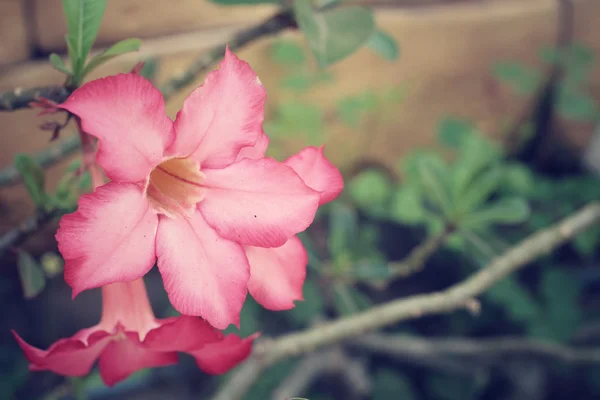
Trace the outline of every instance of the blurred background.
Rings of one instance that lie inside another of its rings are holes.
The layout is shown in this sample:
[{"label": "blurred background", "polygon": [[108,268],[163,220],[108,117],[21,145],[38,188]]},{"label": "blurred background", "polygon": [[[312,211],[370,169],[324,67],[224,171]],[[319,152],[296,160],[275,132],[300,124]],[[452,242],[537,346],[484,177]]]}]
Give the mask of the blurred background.
[{"label": "blurred background", "polygon": [[[311,256],[304,301],[290,311],[273,313],[247,299],[240,326],[244,335],[259,331],[270,336],[305,328],[322,321],[360,312],[387,300],[444,289],[484,267],[526,236],[546,227],[600,197],[600,67],[600,0],[367,0],[350,3],[372,9],[377,28],[385,33],[384,39],[372,40],[339,62],[320,69],[301,30],[293,28],[252,41],[236,52],[255,69],[268,92],[265,128],[271,139],[270,155],[281,160],[308,145],[325,145],[325,154],[344,172],[346,189],[339,199],[323,208],[313,226],[301,236]],[[508,336],[528,340],[545,340],[565,346],[600,346],[600,228],[595,227],[517,274],[502,281],[481,297],[481,310],[475,315],[464,310],[387,327],[381,335],[324,350],[317,360],[313,355],[283,361],[264,372],[243,398],[253,400],[299,396],[312,400],[343,399],[539,400],[600,398],[600,362],[580,364],[576,359],[550,359],[526,352],[454,354],[450,351],[411,352],[411,340],[460,339],[463,346],[476,346],[481,340]],[[62,278],[62,264],[54,238],[57,222],[51,221],[0,252],[0,399],[205,399],[227,384],[230,375],[209,378],[184,356],[178,366],[140,372],[114,388],[105,388],[95,370],[88,378],[71,380],[49,373],[31,373],[9,330],[14,328],[27,342],[43,348],[99,321],[100,290],[86,291],[71,302],[71,291]],[[257,26],[289,4],[198,0],[109,0],[94,48],[99,51],[120,40],[137,36],[144,41],[139,51],[114,58],[93,71],[87,80],[130,70],[137,61],[146,60],[145,72],[158,86],[184,73],[193,61],[248,27]],[[36,206],[13,161],[20,152],[32,155],[44,166],[45,189],[54,193],[74,173],[80,156],[74,143],[75,126],[66,127],[56,141],[38,125],[53,117],[36,117],[37,111],[0,112],[0,244],[36,212]],[[63,83],[65,75],[50,66],[49,53],[66,54],[66,24],[60,0],[0,0],[0,91]],[[145,277],[156,315],[174,315],[156,269]],[[167,113],[173,118],[189,92],[204,81],[200,73],[188,84],[175,89],[167,102]],[[391,351],[384,340],[396,337],[410,339]],[[82,177],[78,183],[83,191],[90,184]],[[440,200],[440,189],[450,196]]]}]

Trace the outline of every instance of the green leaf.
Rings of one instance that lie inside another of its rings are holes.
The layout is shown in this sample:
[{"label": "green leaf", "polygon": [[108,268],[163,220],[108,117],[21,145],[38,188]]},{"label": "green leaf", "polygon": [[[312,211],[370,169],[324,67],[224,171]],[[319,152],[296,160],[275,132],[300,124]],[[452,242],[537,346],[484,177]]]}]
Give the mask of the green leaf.
[{"label": "green leaf", "polygon": [[599,112],[598,105],[594,97],[588,94],[562,84],[559,88],[558,109],[561,115],[566,118],[577,121],[588,121],[593,119]]},{"label": "green leaf", "polygon": [[416,167],[420,182],[423,192],[432,203],[436,205],[438,209],[445,218],[453,218],[454,204],[453,197],[448,186],[449,180],[448,168],[440,157],[421,157],[417,160]]},{"label": "green leaf", "polygon": [[367,46],[374,51],[384,58],[389,61],[394,61],[398,58],[399,54],[399,48],[394,38],[387,33],[377,28],[372,34],[367,42]]},{"label": "green leaf", "polygon": [[506,163],[502,165],[503,172],[502,177],[502,181],[500,185],[502,191],[510,194],[517,195],[529,196],[536,190],[538,190],[539,179],[526,165],[514,163]]},{"label": "green leaf", "polygon": [[501,62],[503,63],[498,63],[493,66],[493,73],[496,78],[510,85],[513,90],[518,94],[525,95],[533,93],[538,86],[541,79],[541,75],[539,71],[528,67],[518,62]]},{"label": "green leaf", "polygon": [[110,47],[100,54],[93,57],[84,69],[83,76],[85,76],[98,66],[119,55],[139,50],[142,42],[141,39],[133,38],[128,38],[120,41]]},{"label": "green leaf", "polygon": [[499,148],[487,139],[477,135],[468,135],[461,145],[459,154],[457,160],[452,167],[452,177],[451,182],[452,188],[452,192],[456,199],[460,199],[473,183],[474,179],[481,173],[500,159],[501,153]]},{"label": "green leaf", "polygon": [[350,272],[354,278],[362,280],[384,280],[390,278],[390,269],[386,260],[383,256],[378,257],[372,257],[368,259],[363,259],[355,262]]},{"label": "green leaf", "polygon": [[339,283],[333,285],[333,298],[335,307],[340,315],[346,316],[351,315],[368,308],[372,306],[372,304],[368,297],[363,294],[356,288],[352,286]]},{"label": "green leaf", "polygon": [[45,191],[45,181],[44,172],[36,161],[31,156],[21,153],[16,155],[14,161],[15,167],[20,174],[31,198],[36,206],[41,209],[45,208],[48,201],[48,197]]},{"label": "green leaf", "polygon": [[73,75],[69,68],[65,64],[63,59],[58,54],[54,53],[53,53],[49,55],[49,60],[52,66],[57,70],[69,76]]},{"label": "green leaf", "polygon": [[159,62],[157,57],[151,57],[144,60],[144,64],[142,68],[139,73],[140,76],[142,76],[151,81],[154,81],[158,71],[159,67]]},{"label": "green leaf", "polygon": [[391,218],[399,222],[409,224],[417,224],[422,222],[427,219],[427,212],[424,208],[421,194],[417,188],[409,185],[402,185],[393,193],[390,206],[390,214]]},{"label": "green leaf", "polygon": [[265,123],[264,128],[269,136],[278,137],[282,137],[299,136],[311,143],[322,142],[323,124],[323,110],[316,105],[308,103],[294,101],[280,104],[276,112],[275,118]]},{"label": "green leaf", "polygon": [[375,29],[375,24],[372,11],[366,8],[353,6],[338,8],[320,12],[313,11],[309,0],[294,0],[294,7],[296,18],[299,26],[304,33],[307,41],[320,67],[324,68],[349,56],[367,42]]},{"label": "green leaf", "polygon": [[44,289],[46,282],[44,274],[41,267],[31,255],[23,250],[18,250],[18,257],[17,261],[19,274],[24,295],[25,298],[30,299],[35,297]]},{"label": "green leaf", "polygon": [[276,63],[292,67],[296,67],[304,65],[306,61],[306,57],[304,49],[300,45],[293,41],[289,40],[277,40],[271,47],[271,57]]},{"label": "green leaf", "polygon": [[499,166],[494,166],[480,173],[458,198],[457,203],[457,207],[461,214],[469,213],[483,206],[483,205],[500,186],[502,177],[502,168]]},{"label": "green leaf", "polygon": [[516,224],[521,223],[528,219],[530,215],[530,209],[526,201],[522,198],[506,198],[497,201],[478,210],[471,213],[463,218],[460,222],[460,226],[464,228],[471,228],[475,229],[482,228],[495,224]]},{"label": "green leaf", "polygon": [[368,112],[376,109],[378,104],[377,98],[374,92],[370,91],[366,91],[357,95],[345,97],[338,101],[336,108],[339,116],[342,121],[354,128],[358,126],[363,115]]},{"label": "green leaf", "polygon": [[83,78],[83,67],[86,59],[92,47],[99,29],[106,6],[108,0],[62,0],[64,13],[66,17],[68,30],[67,38],[67,42],[69,49],[69,55],[72,65],[73,73],[78,85]]},{"label": "green leaf", "polygon": [[444,117],[439,123],[437,129],[437,135],[438,143],[445,146],[453,148],[459,148],[467,139],[473,133],[474,129],[472,123],[467,120],[455,117]]},{"label": "green leaf", "polygon": [[328,249],[333,259],[343,255],[349,249],[354,246],[358,236],[358,217],[354,209],[338,202],[330,203],[329,228]]},{"label": "green leaf", "polygon": [[392,183],[388,176],[379,170],[374,168],[370,168],[361,172],[349,181],[347,190],[353,200],[359,207],[372,214],[381,215],[386,209],[392,194]]},{"label": "green leaf", "polygon": [[416,400],[419,398],[416,393],[409,379],[404,374],[396,372],[394,369],[380,369],[374,374],[373,383],[373,389],[371,397],[374,400],[387,400],[391,399],[408,400]]}]

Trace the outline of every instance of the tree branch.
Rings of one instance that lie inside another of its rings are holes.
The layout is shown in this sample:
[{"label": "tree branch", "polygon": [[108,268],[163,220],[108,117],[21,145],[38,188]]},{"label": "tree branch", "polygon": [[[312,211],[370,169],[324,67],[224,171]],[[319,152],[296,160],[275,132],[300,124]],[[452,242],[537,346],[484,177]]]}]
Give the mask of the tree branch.
[{"label": "tree branch", "polygon": [[29,108],[29,102],[37,101],[43,98],[59,103],[64,102],[72,92],[72,89],[68,89],[62,86],[51,85],[51,86],[28,88],[18,88],[8,91],[0,92],[0,111],[14,111],[20,109]]},{"label": "tree branch", "polygon": [[[35,155],[35,159],[42,168],[46,168],[51,166],[73,154],[80,148],[79,137],[73,136],[59,141],[42,150]],[[14,166],[9,166],[0,171],[0,187],[6,187],[21,182],[22,177]]]},{"label": "tree branch", "polygon": [[31,216],[26,219],[16,227],[11,230],[0,237],[0,257],[1,259],[8,250],[23,243],[29,236],[40,229],[55,218],[61,215],[61,211],[58,209],[48,213],[39,211],[35,215]]},{"label": "tree branch", "polygon": [[292,11],[287,9],[281,11],[259,24],[239,32],[226,43],[216,46],[212,49],[207,51],[191,63],[184,72],[170,79],[159,88],[166,100],[167,99],[184,87],[194,81],[196,77],[208,69],[218,60],[223,57],[227,44],[232,51],[243,47],[251,42],[260,38],[278,33],[287,28],[292,28],[297,26]]},{"label": "tree branch", "polygon": [[363,336],[352,341],[351,345],[377,353],[403,358],[408,357],[462,357],[477,361],[480,364],[493,364],[509,358],[533,358],[543,361],[554,360],[569,364],[600,364],[600,348],[581,348],[564,346],[547,340],[513,337],[486,339],[468,339],[464,338],[442,339],[428,339],[411,336],[403,336],[373,333]]},{"label": "tree branch", "polygon": [[581,232],[600,222],[600,203],[594,202],[586,206],[573,215],[544,230],[535,233],[510,249],[506,253],[494,260],[487,266],[467,279],[443,291],[400,299],[375,307],[363,312],[296,333],[287,334],[275,339],[266,339],[256,345],[252,358],[236,372],[227,387],[235,386],[235,392],[225,395],[217,394],[215,400],[238,399],[258,377],[263,368],[285,358],[309,352],[321,346],[328,345],[361,335],[366,332],[407,320],[417,318],[422,316],[449,312],[465,307],[476,297],[505,277],[564,244]]}]

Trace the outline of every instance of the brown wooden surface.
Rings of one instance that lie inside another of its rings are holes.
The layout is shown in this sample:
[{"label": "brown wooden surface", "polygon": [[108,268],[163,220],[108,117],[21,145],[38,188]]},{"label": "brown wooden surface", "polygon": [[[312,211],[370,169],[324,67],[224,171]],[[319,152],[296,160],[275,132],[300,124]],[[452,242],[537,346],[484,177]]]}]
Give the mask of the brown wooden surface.
[{"label": "brown wooden surface", "polygon": [[0,3],[0,65],[8,64],[28,59],[30,52],[30,48],[28,40],[27,28],[28,26],[25,19],[21,0],[2,0]]}]

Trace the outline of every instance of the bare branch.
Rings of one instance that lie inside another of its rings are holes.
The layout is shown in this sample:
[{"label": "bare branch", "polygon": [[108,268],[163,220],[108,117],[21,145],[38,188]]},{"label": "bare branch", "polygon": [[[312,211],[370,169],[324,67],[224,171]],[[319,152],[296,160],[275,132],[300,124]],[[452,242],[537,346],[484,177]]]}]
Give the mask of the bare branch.
[{"label": "bare branch", "polygon": [[[47,168],[59,162],[73,154],[80,148],[79,138],[76,135],[56,142],[36,154],[34,158],[42,168]],[[6,187],[21,182],[22,178],[21,176],[14,166],[10,166],[0,170],[0,187]]]},{"label": "bare branch", "polygon": [[449,338],[441,339],[428,339],[411,336],[403,336],[373,333],[363,336],[352,341],[351,344],[373,352],[402,358],[409,357],[444,357],[448,356],[468,358],[476,361],[480,364],[496,364],[500,361],[513,358],[537,359],[543,361],[553,360],[571,364],[600,364],[600,348],[582,348],[565,346],[546,340],[517,337],[511,337],[488,339]]},{"label": "bare branch", "polygon": [[10,91],[0,92],[0,111],[13,111],[25,108],[29,108],[29,103],[39,100],[43,98],[59,103],[64,102],[73,91],[62,86],[53,86],[49,86],[32,88],[18,88]]},{"label": "bare branch", "polygon": [[43,212],[39,212],[32,216],[26,219],[16,227],[11,230],[0,237],[0,259],[9,250],[21,244],[32,234],[36,232],[48,223],[61,214],[60,210],[55,210],[49,213]]},{"label": "bare branch", "polygon": [[525,266],[537,258],[550,252],[569,241],[575,236],[600,222],[600,203],[594,201],[571,216],[542,231],[535,233],[510,249],[506,253],[494,260],[487,266],[467,279],[443,291],[400,299],[375,307],[363,312],[331,322],[324,323],[317,327],[300,332],[288,334],[271,340],[266,339],[256,345],[253,357],[239,369],[228,386],[235,386],[235,392],[223,396],[218,393],[216,400],[238,399],[259,376],[262,369],[282,359],[310,352],[319,347],[336,343],[350,338],[357,337],[363,333],[403,321],[427,315],[445,313],[463,308],[476,297],[505,277]]}]

